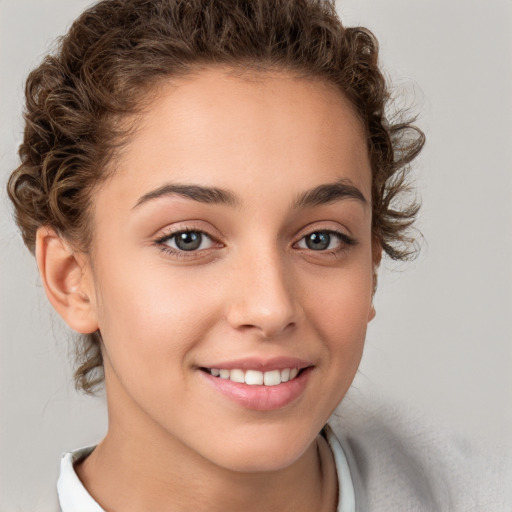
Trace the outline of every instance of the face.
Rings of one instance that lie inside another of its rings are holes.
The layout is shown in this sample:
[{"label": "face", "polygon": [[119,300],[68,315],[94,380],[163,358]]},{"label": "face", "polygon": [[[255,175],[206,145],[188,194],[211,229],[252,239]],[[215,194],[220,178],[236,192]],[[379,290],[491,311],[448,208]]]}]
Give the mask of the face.
[{"label": "face", "polygon": [[349,387],[358,368],[371,311],[373,269],[371,226],[371,179],[363,129],[348,103],[334,87],[319,81],[300,79],[285,73],[262,74],[249,80],[217,68],[162,86],[121,155],[112,178],[101,185],[94,197],[93,220],[94,238],[87,272],[91,282],[88,293],[103,340],[110,428],[123,425],[134,439],[157,439],[181,453],[188,453],[226,468],[242,471],[279,469],[293,463],[306,451]]}]

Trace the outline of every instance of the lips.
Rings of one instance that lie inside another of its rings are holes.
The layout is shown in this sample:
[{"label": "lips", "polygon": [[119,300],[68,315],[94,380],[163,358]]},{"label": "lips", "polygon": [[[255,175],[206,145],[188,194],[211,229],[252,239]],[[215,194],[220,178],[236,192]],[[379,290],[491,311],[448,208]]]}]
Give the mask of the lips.
[{"label": "lips", "polygon": [[227,363],[218,363],[211,366],[204,366],[198,368],[210,386],[230,401],[247,409],[266,411],[280,409],[301,397],[314,367],[310,362],[291,358],[282,358],[271,361],[251,360],[234,361]]}]

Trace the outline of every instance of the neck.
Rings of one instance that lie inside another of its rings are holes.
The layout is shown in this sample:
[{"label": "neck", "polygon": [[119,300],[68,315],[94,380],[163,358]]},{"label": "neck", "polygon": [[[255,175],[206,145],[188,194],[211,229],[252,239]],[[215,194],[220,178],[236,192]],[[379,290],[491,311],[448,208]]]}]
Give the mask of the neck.
[{"label": "neck", "polygon": [[184,458],[179,452],[162,450],[154,443],[141,445],[110,432],[86,460],[75,469],[87,489],[99,504],[108,512],[140,512],[148,509],[154,512],[173,510],[179,511],[208,510],[212,512],[229,510],[260,511],[335,511],[337,500],[337,482],[333,458],[326,441],[320,436],[311,444],[303,455],[289,467],[271,472],[235,472],[192,457]]},{"label": "neck", "polygon": [[[254,511],[304,512],[314,510],[320,512],[335,512],[337,503],[337,479],[333,456],[324,438],[320,436],[313,440],[300,457],[285,467],[270,471],[236,471],[218,465],[202,456],[153,422],[132,403],[125,398],[109,401],[109,429],[105,438],[85,461],[76,467],[77,474],[88,491],[104,510],[111,512],[139,512],[149,510],[153,512],[208,510],[212,512],[222,512],[235,510]],[[119,407],[114,410],[112,403]]]}]

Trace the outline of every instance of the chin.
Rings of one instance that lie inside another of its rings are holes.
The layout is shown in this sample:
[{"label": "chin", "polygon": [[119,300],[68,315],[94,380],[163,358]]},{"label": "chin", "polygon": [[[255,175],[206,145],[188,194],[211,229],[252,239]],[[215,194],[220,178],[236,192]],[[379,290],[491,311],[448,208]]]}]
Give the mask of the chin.
[{"label": "chin", "polygon": [[273,453],[245,454],[238,453],[228,459],[221,460],[219,465],[230,471],[238,473],[264,473],[280,471],[293,465],[299,459],[305,450],[298,453]]},{"label": "chin", "polygon": [[206,455],[210,460],[218,465],[230,471],[244,473],[269,472],[282,470],[292,465],[305,454],[316,438],[316,433],[312,435],[305,434],[301,435],[297,432],[291,433],[288,429],[278,433],[272,433],[263,427],[259,432],[249,436],[228,436],[229,446],[225,446],[226,441],[216,444],[216,452]]}]

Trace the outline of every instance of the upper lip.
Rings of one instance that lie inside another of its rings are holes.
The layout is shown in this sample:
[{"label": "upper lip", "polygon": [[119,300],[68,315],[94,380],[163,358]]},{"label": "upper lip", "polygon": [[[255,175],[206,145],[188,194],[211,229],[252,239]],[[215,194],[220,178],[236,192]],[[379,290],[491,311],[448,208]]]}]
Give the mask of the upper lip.
[{"label": "upper lip", "polygon": [[218,369],[225,369],[230,370],[234,369],[249,370],[257,370],[262,372],[276,370],[282,370],[288,368],[294,368],[301,369],[313,366],[312,362],[310,361],[293,357],[282,357],[262,359],[264,358],[250,357],[252,358],[247,358],[214,363],[200,366],[201,368]]}]

